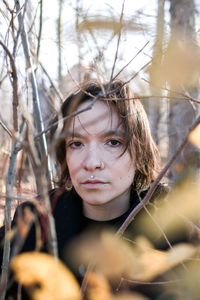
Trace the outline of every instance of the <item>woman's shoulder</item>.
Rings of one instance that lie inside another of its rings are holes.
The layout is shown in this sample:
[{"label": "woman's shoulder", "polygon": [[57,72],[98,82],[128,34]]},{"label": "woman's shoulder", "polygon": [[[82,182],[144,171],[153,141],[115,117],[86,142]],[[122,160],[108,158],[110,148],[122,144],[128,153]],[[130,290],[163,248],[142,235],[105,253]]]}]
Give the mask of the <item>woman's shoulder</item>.
[{"label": "woman's shoulder", "polygon": [[[151,197],[149,202],[155,202],[153,201],[158,200],[162,198],[162,199],[166,197],[169,193],[171,189],[169,185],[170,184],[164,183],[159,183],[156,187],[156,188]],[[145,199],[144,198],[148,192],[151,188],[151,186],[149,186],[145,188],[139,192],[139,195],[141,199]]]},{"label": "woman's shoulder", "polygon": [[49,191],[49,196],[51,204],[52,210],[52,211],[59,210],[63,210],[61,209],[68,210],[77,210],[81,209],[82,205],[82,202],[80,198],[76,193],[74,190],[68,191],[65,189],[61,188],[57,188]]}]

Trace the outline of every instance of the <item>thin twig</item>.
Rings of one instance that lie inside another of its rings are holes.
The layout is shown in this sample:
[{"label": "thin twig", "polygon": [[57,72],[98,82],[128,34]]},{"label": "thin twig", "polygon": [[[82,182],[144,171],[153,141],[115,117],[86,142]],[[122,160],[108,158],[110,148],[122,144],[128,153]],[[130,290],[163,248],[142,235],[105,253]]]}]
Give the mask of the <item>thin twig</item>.
[{"label": "thin twig", "polygon": [[151,63],[152,63],[152,59],[149,61],[139,69],[139,71],[134,74],[128,81],[124,82],[125,83],[121,86],[123,87],[125,85],[129,84],[131,80],[132,81],[135,77],[137,77],[140,72],[144,69]]},{"label": "thin twig", "polygon": [[[12,151],[12,155],[11,153],[9,168],[6,180],[6,197],[5,214],[4,212],[5,220],[5,234],[11,230],[11,196],[13,189],[15,179],[16,169],[16,163],[17,155],[19,151],[20,147],[19,149],[17,142],[13,140]],[[3,291],[0,299],[3,300],[5,299],[6,290],[8,278],[8,271],[10,255],[10,240],[6,239],[4,243],[3,254],[2,271],[1,284],[1,288]]]},{"label": "thin twig", "polygon": [[36,51],[37,55],[37,60],[39,57],[40,45],[42,33],[43,19],[43,0],[40,0],[40,5],[39,3],[40,7],[40,11],[39,26],[38,40],[37,49],[37,53]]},{"label": "thin twig", "polygon": [[[172,249],[172,246],[164,231],[153,216],[152,216],[150,212],[145,204],[143,204],[143,207],[146,212],[152,221],[158,229],[160,231],[169,247],[170,248]],[[142,199],[139,197],[140,202],[142,202]]]},{"label": "thin twig", "polygon": [[[3,75],[5,76],[1,75],[4,77],[0,80],[0,88],[1,86],[2,85],[4,80],[7,79],[7,74]],[[2,67],[2,69],[3,69],[3,68]]]},{"label": "thin twig", "polygon": [[180,279],[173,280],[159,281],[146,281],[134,280],[123,278],[122,277],[123,281],[124,281],[135,284],[148,285],[161,285],[176,284],[182,282],[184,281]]},{"label": "thin twig", "polygon": [[[33,98],[34,113],[35,115],[37,128],[40,133],[44,128],[41,111],[39,98],[37,84],[34,69],[33,71],[33,66],[31,57],[29,44],[28,41],[27,34],[25,30],[21,13],[20,12],[18,16],[19,19],[19,23],[22,24],[22,29],[21,33],[22,43],[26,60],[27,68],[30,69],[29,75],[32,86]],[[43,134],[41,137],[40,143],[41,147],[41,150],[44,155],[47,155],[47,144],[45,135]],[[51,168],[49,163],[48,162],[47,169],[47,174],[49,182],[53,182]],[[16,0],[15,1],[18,12],[20,9],[19,2]]]},{"label": "thin twig", "polygon": [[112,69],[110,79],[110,84],[113,80],[113,76],[116,63],[118,57],[119,47],[121,37],[122,23],[124,11],[125,0],[123,0],[123,1],[120,17],[120,25],[118,37],[117,44],[116,53],[115,51],[115,56]]},{"label": "thin twig", "polygon": [[[28,197],[29,196],[18,196],[20,195],[16,196],[13,192],[13,194],[10,194],[10,200],[13,201],[18,201],[27,202],[31,202],[35,203],[36,200],[33,200],[34,196],[36,199],[36,195],[34,195],[34,194]],[[0,194],[0,199],[6,199],[7,195],[5,194]]]},{"label": "thin twig", "polygon": [[[46,170],[46,175],[41,169],[37,168],[33,171],[35,171],[37,187],[39,193],[45,204],[49,226],[49,230],[47,240],[49,246],[49,250],[52,255],[56,257],[58,256],[57,242],[55,226],[54,220],[52,216],[51,211],[50,203],[47,190],[47,183],[46,176],[47,176],[49,184],[53,185],[53,176],[48,155],[47,144],[46,138],[44,134],[42,134],[40,140],[41,153],[44,158],[44,156],[48,157],[47,161]],[[30,70],[29,75],[32,86],[34,114],[36,121],[37,130],[40,132],[44,130],[44,126],[42,117],[39,97],[38,93],[37,84],[32,62],[29,44],[28,40],[27,35],[20,10],[19,0],[14,0],[16,4],[17,11],[19,12],[18,18],[19,20],[19,24],[23,24],[21,33],[22,43],[24,53],[26,60],[27,68]]]},{"label": "thin twig", "polygon": [[[134,97],[124,98],[123,97],[123,101],[135,100],[140,99],[140,100],[144,100],[148,99],[147,100],[151,99],[153,100],[154,98],[159,99],[165,98],[166,99],[174,99],[182,101],[183,100],[187,100],[195,103],[200,104],[200,100],[190,99],[188,99],[188,96],[177,97],[173,96],[159,95],[152,95],[140,96],[138,95]],[[104,100],[108,101],[119,100],[118,98],[108,98],[104,97]]]},{"label": "thin twig", "polygon": [[49,81],[51,84],[51,85],[56,93],[60,101],[60,103],[62,103],[64,98],[63,97],[61,93],[57,87],[55,85],[53,81],[47,71],[43,64],[40,62],[39,63],[43,71],[47,77]]},{"label": "thin twig", "polygon": [[[166,98],[173,99],[184,100],[188,100],[195,103],[200,104],[200,100],[197,99],[190,96],[185,93],[180,92],[170,89],[169,89],[165,87],[164,89],[164,87],[160,89],[170,92],[172,94],[176,94],[181,96],[182,97],[168,96],[163,96]],[[148,83],[149,85],[150,83],[147,79],[143,78],[142,79],[142,80]],[[157,89],[158,87],[154,85]]]},{"label": "thin twig", "polygon": [[98,95],[94,97],[90,103],[86,108],[77,110],[74,112],[64,117],[59,119],[59,120],[55,122],[39,133],[34,137],[35,139],[39,138],[42,134],[47,133],[49,131],[54,127],[58,125],[58,123],[65,121],[78,115],[89,110],[91,110],[95,102],[101,97],[103,97],[103,95],[104,94],[100,93]]},{"label": "thin twig", "polygon": [[6,2],[8,1],[3,0],[4,5],[5,3],[6,9],[11,13],[9,14],[13,14],[13,10],[10,8],[8,3]]},{"label": "thin twig", "polygon": [[13,90],[13,123],[15,132],[19,131],[18,130],[18,118],[17,114],[18,100],[18,79],[17,72],[15,64],[15,62],[11,53],[5,44],[1,41],[0,40],[0,45],[1,45],[8,56],[9,57],[12,70],[12,76],[13,82],[12,80]]},{"label": "thin twig", "polygon": [[58,79],[59,83],[61,81],[62,73],[62,12],[63,0],[60,0],[59,3],[59,13],[57,23],[57,35],[58,51]]},{"label": "thin twig", "polygon": [[18,9],[17,16],[18,16],[22,9],[23,6],[24,7],[23,14],[21,19],[21,23],[20,21],[18,29],[17,31],[17,35],[16,36],[14,45],[13,50],[13,56],[15,57],[16,55],[17,47],[19,39],[23,26],[25,16],[27,3],[28,0],[26,0],[24,4],[21,8],[19,11]]},{"label": "thin twig", "polygon": [[4,130],[8,133],[8,134],[12,139],[13,136],[11,132],[1,119],[0,120],[0,124]]},{"label": "thin twig", "polygon": [[115,80],[128,65],[140,54],[149,43],[149,41],[146,43],[145,44],[136,54],[122,69],[114,76],[113,80]]}]

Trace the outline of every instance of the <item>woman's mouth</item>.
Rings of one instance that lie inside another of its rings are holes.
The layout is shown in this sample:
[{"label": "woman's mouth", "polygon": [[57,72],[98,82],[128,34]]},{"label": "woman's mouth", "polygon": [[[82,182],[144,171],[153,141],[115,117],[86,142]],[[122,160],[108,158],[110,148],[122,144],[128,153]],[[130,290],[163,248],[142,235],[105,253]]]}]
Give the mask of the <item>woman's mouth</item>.
[{"label": "woman's mouth", "polygon": [[90,189],[94,189],[103,187],[108,184],[107,182],[95,179],[96,180],[87,180],[82,183],[83,186],[88,188]]}]

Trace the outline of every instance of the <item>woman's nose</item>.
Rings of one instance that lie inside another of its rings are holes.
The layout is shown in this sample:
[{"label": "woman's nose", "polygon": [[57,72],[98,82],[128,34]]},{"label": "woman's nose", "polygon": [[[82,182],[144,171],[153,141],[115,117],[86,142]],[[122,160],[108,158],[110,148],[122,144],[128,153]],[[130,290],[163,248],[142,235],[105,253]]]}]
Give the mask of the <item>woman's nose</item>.
[{"label": "woman's nose", "polygon": [[91,150],[87,152],[86,156],[83,163],[83,166],[86,170],[91,172],[95,170],[96,169],[100,169],[104,168],[104,164],[101,159],[97,149],[91,149]]}]

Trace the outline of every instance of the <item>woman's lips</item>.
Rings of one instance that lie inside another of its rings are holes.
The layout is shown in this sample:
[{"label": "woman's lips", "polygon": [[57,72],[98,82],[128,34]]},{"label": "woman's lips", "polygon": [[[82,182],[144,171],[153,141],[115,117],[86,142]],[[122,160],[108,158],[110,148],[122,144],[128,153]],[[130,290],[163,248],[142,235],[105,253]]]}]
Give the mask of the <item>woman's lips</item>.
[{"label": "woman's lips", "polygon": [[107,182],[99,180],[87,180],[83,182],[82,185],[88,188],[99,188],[104,186],[109,183],[107,183]]}]

